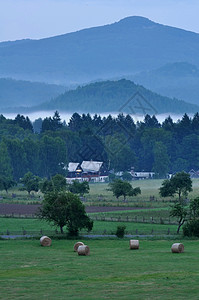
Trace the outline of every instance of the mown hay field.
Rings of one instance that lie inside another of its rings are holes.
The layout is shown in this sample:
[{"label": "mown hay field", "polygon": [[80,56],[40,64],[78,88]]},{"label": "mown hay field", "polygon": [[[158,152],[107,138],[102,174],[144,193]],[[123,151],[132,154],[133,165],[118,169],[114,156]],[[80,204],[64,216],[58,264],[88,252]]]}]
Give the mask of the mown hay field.
[{"label": "mown hay field", "polygon": [[[121,222],[99,221],[94,221],[94,225],[92,230],[89,234],[101,235],[115,234],[118,225],[126,225],[126,232],[129,234],[139,234],[152,235],[150,234],[159,235],[164,235],[168,233],[168,229],[170,232],[170,234],[176,234],[177,225],[153,224],[142,223],[126,222]],[[25,234],[37,235],[41,233],[45,235],[55,235],[55,231],[56,227],[52,227],[48,222],[42,221],[38,219],[14,218],[0,218],[0,235],[7,235],[8,232],[11,235],[23,235],[25,230]],[[86,231],[84,231],[79,234],[88,234]],[[65,233],[68,231],[64,228]],[[59,232],[59,228],[57,228],[57,232]]]},{"label": "mown hay field", "polygon": [[[107,183],[90,184],[90,190],[89,194],[86,194],[83,200],[86,206],[92,205],[109,206],[128,206],[137,207],[154,208],[167,207],[177,196],[173,198],[171,197],[165,198],[161,198],[159,194],[159,189],[163,181],[159,179],[155,179],[153,180],[136,180],[131,182],[132,186],[141,188],[141,195],[134,197],[127,197],[127,201],[123,203],[123,197],[116,199],[111,192]],[[0,191],[0,203],[10,203],[33,204],[42,204],[43,194],[40,192],[32,192],[30,196],[28,195],[27,191],[19,191],[17,187],[15,187],[9,190],[8,194],[4,191]],[[199,194],[199,179],[193,179],[193,192],[189,193],[189,199],[196,198]]]},{"label": "mown hay field", "polygon": [[39,240],[0,240],[0,252],[1,256],[0,265],[0,286],[1,290],[0,299],[168,299],[198,299],[199,269],[199,240],[190,241],[184,239],[185,253],[171,253],[172,240],[168,241],[162,240],[153,241],[147,240],[140,240],[140,250],[129,250],[129,240],[126,239],[122,240],[117,239],[113,240],[81,240],[90,247],[90,256],[80,256],[72,250],[76,240],[52,240],[52,247],[41,247]]},{"label": "mown hay field", "polygon": [[[90,193],[86,197],[87,201],[84,203],[87,205],[112,205],[127,206],[142,207],[153,208],[166,207],[176,199],[177,197],[170,197],[164,198],[160,197],[159,190],[162,184],[163,180],[157,179],[152,180],[136,180],[131,182],[133,187],[140,187],[141,191],[141,194],[135,197],[127,197],[127,201],[125,204],[123,201],[123,197],[116,199],[111,192],[107,183],[94,184],[90,184]],[[188,196],[189,200],[199,196],[199,179],[193,179],[192,182],[193,186],[193,190]]]}]

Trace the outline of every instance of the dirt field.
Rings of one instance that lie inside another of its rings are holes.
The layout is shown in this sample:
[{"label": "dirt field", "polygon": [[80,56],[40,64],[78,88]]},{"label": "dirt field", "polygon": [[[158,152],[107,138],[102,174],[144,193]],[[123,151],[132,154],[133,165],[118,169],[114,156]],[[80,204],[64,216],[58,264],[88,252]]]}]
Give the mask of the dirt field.
[{"label": "dirt field", "polygon": [[[38,212],[38,211],[41,206],[42,205],[34,205],[14,204],[2,204],[4,203],[0,204],[0,215],[9,215],[14,214],[29,215],[33,215]],[[134,210],[139,209],[141,208],[123,207],[116,207],[90,206],[85,208],[87,213],[104,212],[114,211],[129,210]]]}]

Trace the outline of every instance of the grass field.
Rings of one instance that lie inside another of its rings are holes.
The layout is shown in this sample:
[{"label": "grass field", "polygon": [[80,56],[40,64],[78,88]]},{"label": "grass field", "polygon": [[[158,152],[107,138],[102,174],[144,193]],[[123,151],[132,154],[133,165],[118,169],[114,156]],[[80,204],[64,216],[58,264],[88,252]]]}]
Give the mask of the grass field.
[{"label": "grass field", "polygon": [[129,250],[129,240],[116,240],[83,240],[90,248],[91,252],[90,256],[79,256],[73,252],[73,246],[76,241],[68,240],[53,240],[51,247],[47,248],[41,247],[38,240],[0,240],[0,252],[1,256],[0,265],[0,299],[7,299],[99,299],[198,299],[199,269],[199,259],[198,240],[192,241],[184,241],[185,253],[179,254],[173,254],[170,250],[173,241],[152,241],[140,240],[140,250]]},{"label": "grass field", "polygon": [[[86,196],[91,204],[97,203],[102,205],[110,202],[121,205],[129,205],[141,207],[164,207],[168,205],[169,200],[175,200],[172,198],[161,198],[159,194],[159,189],[163,181],[159,179],[155,179],[153,180],[141,180],[133,181],[132,184],[133,187],[140,187],[141,191],[141,195],[135,196],[137,197],[132,197],[128,198],[128,204],[123,203],[122,198],[123,197],[119,198],[119,202],[115,197],[112,196],[112,192],[108,190],[108,184],[104,183],[100,184],[90,184],[90,192],[88,196]],[[192,181],[193,187],[193,191],[189,195],[190,199],[197,197],[199,194],[199,179],[193,179]],[[150,197],[154,197],[154,201],[150,201]]]},{"label": "grass field", "polygon": [[[113,238],[91,239],[81,240],[91,248],[91,255],[86,257],[80,256],[73,252],[73,246],[76,240],[59,240],[54,238],[51,248],[44,248],[40,246],[39,239],[11,240],[0,240],[0,299],[76,299],[175,299],[198,299],[199,271],[199,240],[188,240],[176,235],[177,225],[128,222],[102,221],[94,221],[94,226],[91,234],[114,234],[118,225],[126,225],[126,234],[147,235],[154,235],[154,240],[140,240],[140,249],[135,251],[129,250],[129,240]],[[118,218],[132,218],[136,217],[140,218],[169,219],[169,199],[160,199],[158,192],[162,180],[142,180],[133,182],[133,186],[140,186],[142,194],[137,197],[129,199],[127,203],[123,203],[122,199],[116,200],[108,189],[108,184],[90,184],[90,193],[87,197],[86,205],[148,207],[153,209],[99,213],[92,214],[93,217]],[[34,233],[39,237],[45,234],[55,236],[55,227],[50,226],[47,222],[38,219],[12,218],[0,217],[0,234],[17,234]],[[2,202],[13,203],[34,203],[41,202],[38,196],[30,199],[25,192],[19,192],[12,190],[9,194],[1,193],[3,197]],[[172,254],[170,250],[172,243],[178,239],[182,239],[185,249],[185,253],[179,254]],[[193,180],[193,192],[189,195],[190,199],[199,195],[199,180]],[[168,234],[168,229],[170,234],[166,240],[157,240]],[[16,197],[13,198],[11,193],[16,193]],[[152,202],[149,196],[153,197]],[[81,235],[87,232],[80,232]]]},{"label": "grass field", "polygon": [[[162,234],[167,234],[169,228],[171,234],[175,234],[177,229],[176,225],[152,224],[139,223],[125,222],[118,222],[98,221],[94,221],[94,226],[91,234],[114,234],[116,231],[118,225],[126,225],[126,232],[133,235],[138,234],[144,234],[148,235],[152,233],[152,229],[155,234],[161,235]],[[10,234],[23,234],[24,229],[27,233],[39,235],[42,228],[43,234],[54,234],[56,228],[50,226],[47,222],[36,219],[30,219],[20,218],[22,219],[14,218],[0,218],[0,234],[6,235],[8,230]],[[86,234],[85,230],[83,233]],[[66,233],[66,228],[65,231]]]},{"label": "grass field", "polygon": [[[174,198],[161,198],[159,194],[159,189],[161,185],[163,180],[156,179],[152,180],[142,180],[132,181],[132,187],[141,187],[141,195],[134,197],[128,197],[126,204],[120,196],[119,200],[115,198],[109,188],[107,183],[90,184],[90,192],[86,195],[86,199],[85,205],[100,205],[104,206],[108,205],[123,206],[146,207],[152,208],[161,207],[167,207],[171,200],[172,202]],[[4,191],[0,191],[0,195],[1,197],[0,202],[9,203],[33,203],[31,204],[41,203],[42,197],[42,193],[35,193],[30,197],[26,191],[19,191],[16,187],[9,190],[8,194]],[[193,192],[189,193],[189,198],[193,198],[199,196],[199,179],[193,179]],[[150,200],[152,198],[155,200]],[[14,193],[14,197],[12,196]]]},{"label": "grass field", "polygon": [[[104,234],[102,233],[110,234],[116,231],[117,226],[121,224],[120,222],[109,222],[112,221],[121,220],[122,224],[126,225],[126,232],[134,235],[136,231],[140,234],[151,234],[154,230],[154,234],[165,234],[168,230],[174,233],[176,230],[177,226],[169,224],[176,222],[176,219],[169,217],[170,206],[173,199],[164,199],[159,196],[159,189],[163,180],[138,180],[131,183],[134,187],[138,186],[141,188],[142,194],[136,197],[130,197],[127,202],[124,203],[122,199],[117,200],[108,189],[108,184],[90,184],[90,193],[86,197],[85,205],[116,206],[126,206],[151,208],[150,209],[142,210],[126,211],[89,214],[94,218],[101,218],[106,220],[104,221],[94,221],[94,227],[92,233],[95,234]],[[32,219],[20,219],[0,218],[0,233],[4,233],[8,231],[12,232],[35,231],[39,232],[42,229],[44,233],[50,231],[55,231],[55,228],[50,226],[48,223]],[[28,195],[26,191],[18,191],[14,188],[7,194],[1,191],[1,196],[4,197],[0,201],[10,203],[41,203],[41,195],[36,194],[31,199]],[[199,179],[193,179],[193,192],[189,194],[189,198],[191,199],[199,195]],[[12,196],[13,192],[15,195],[14,199]],[[126,222],[129,217],[130,222]]]}]

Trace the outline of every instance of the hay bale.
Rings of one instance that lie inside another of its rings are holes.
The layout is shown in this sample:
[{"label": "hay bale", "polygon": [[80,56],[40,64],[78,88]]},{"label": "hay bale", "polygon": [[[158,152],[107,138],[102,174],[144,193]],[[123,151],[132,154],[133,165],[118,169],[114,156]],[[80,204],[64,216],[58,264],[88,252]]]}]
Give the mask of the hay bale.
[{"label": "hay bale", "polygon": [[129,241],[130,249],[130,250],[134,250],[139,249],[139,240],[131,240]]},{"label": "hay bale", "polygon": [[43,236],[40,238],[40,242],[41,246],[48,247],[46,246],[51,246],[52,240],[47,236]]},{"label": "hay bale", "polygon": [[77,250],[79,256],[80,255],[86,255],[84,256],[90,255],[90,248],[86,245],[83,245],[79,246]]},{"label": "hay bale", "polygon": [[174,243],[171,248],[172,253],[183,253],[184,251],[184,245],[181,243]]},{"label": "hay bale", "polygon": [[85,244],[82,242],[78,242],[74,244],[74,252],[77,252],[79,246],[81,246]]}]

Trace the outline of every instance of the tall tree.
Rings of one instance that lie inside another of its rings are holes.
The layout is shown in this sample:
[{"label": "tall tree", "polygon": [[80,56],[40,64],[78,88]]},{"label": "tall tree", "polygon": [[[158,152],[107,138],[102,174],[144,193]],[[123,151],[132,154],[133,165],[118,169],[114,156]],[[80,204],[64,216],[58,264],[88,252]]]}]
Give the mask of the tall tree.
[{"label": "tall tree", "polygon": [[183,202],[183,198],[181,197],[187,197],[188,192],[191,192],[192,190],[192,181],[190,177],[190,174],[184,172],[181,172],[177,173],[169,179],[164,180],[161,187],[160,188],[160,194],[162,197],[173,196],[177,193],[178,197],[179,202]]},{"label": "tall tree", "polygon": [[66,181],[66,177],[60,174],[57,174],[50,179],[51,180],[45,179],[43,179],[40,183],[40,188],[42,192],[42,193],[46,193],[55,191],[59,192],[61,191],[65,191],[67,186]]},{"label": "tall tree", "polygon": [[124,181],[120,179],[117,179],[110,183],[109,184],[110,190],[112,191],[114,196],[118,199],[121,196],[123,196],[125,201],[127,196],[135,196],[142,193],[139,187],[133,188],[129,182],[128,181]]},{"label": "tall tree", "polygon": [[69,129],[71,129],[73,131],[79,131],[82,127],[82,121],[81,117],[78,113],[74,113],[71,118],[68,125]]},{"label": "tall tree", "polygon": [[23,178],[21,178],[21,182],[25,185],[24,186],[30,196],[30,192],[33,191],[37,192],[39,189],[39,182],[41,179],[37,176],[34,175],[30,172],[29,172],[25,174]]},{"label": "tall tree", "polygon": [[188,213],[186,207],[181,203],[176,203],[172,208],[170,212],[170,216],[178,218],[177,219],[178,223],[177,234],[179,234],[180,229],[183,224],[184,224],[186,220],[187,214]]},{"label": "tall tree", "polygon": [[24,151],[26,155],[27,166],[27,170],[31,172],[36,175],[39,174],[40,163],[39,156],[39,144],[38,140],[35,140],[30,137],[26,138],[25,138],[22,143]]},{"label": "tall tree", "polygon": [[57,174],[61,174],[65,172],[63,168],[67,163],[67,153],[66,146],[63,140],[59,137],[53,138],[46,135],[45,135],[41,138],[40,143],[40,152],[41,168],[40,173],[45,177],[49,178]]},{"label": "tall tree", "polygon": [[27,171],[27,161],[26,154],[24,150],[23,145],[19,139],[17,138],[15,139],[10,139],[6,140],[6,143],[9,155],[11,160],[11,164],[13,169],[13,176],[15,180],[19,180]]},{"label": "tall tree", "polygon": [[18,125],[24,129],[25,130],[31,130],[29,131],[33,132],[33,127],[31,122],[29,118],[28,117],[24,117],[23,115],[18,114],[15,118],[14,123]]},{"label": "tall tree", "polygon": [[2,175],[0,175],[0,190],[5,190],[8,194],[8,189],[9,189],[15,185],[16,183],[11,177],[7,177]]},{"label": "tall tree", "polygon": [[12,178],[13,174],[13,169],[12,169],[10,156],[9,156],[6,144],[3,142],[1,142],[0,145],[0,175],[7,177],[8,177]]},{"label": "tall tree", "polygon": [[165,145],[161,142],[156,142],[154,146],[154,158],[153,171],[157,174],[159,178],[165,178],[169,170],[169,166],[170,162],[169,157],[167,153],[167,149]]},{"label": "tall tree", "polygon": [[45,194],[42,207],[40,214],[40,217],[51,223],[52,222],[55,226],[59,226],[62,234],[63,232],[63,226],[67,226],[70,235],[77,236],[79,231],[83,228],[87,228],[87,230],[91,230],[93,226],[93,221],[86,215],[85,208],[78,196],[73,194],[69,192],[68,193],[64,192],[53,192]]},{"label": "tall tree", "polygon": [[74,180],[72,184],[69,185],[69,191],[75,194],[79,194],[80,196],[84,196],[84,194],[89,193],[90,187],[89,188],[89,183],[86,181],[82,182],[82,183],[76,180]]},{"label": "tall tree", "polygon": [[197,112],[194,116],[192,120],[192,129],[195,131],[193,132],[198,132],[199,130],[199,113]]},{"label": "tall tree", "polygon": [[166,130],[171,131],[174,129],[174,124],[173,120],[170,116],[168,117],[164,120],[162,124],[162,128]]}]

